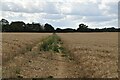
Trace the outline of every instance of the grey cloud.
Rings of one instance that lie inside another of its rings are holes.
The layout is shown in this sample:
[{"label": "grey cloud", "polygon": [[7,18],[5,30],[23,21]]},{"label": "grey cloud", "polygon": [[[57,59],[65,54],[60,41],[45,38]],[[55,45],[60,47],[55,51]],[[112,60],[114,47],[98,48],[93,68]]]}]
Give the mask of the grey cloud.
[{"label": "grey cloud", "polygon": [[99,4],[99,8],[100,8],[104,6],[106,6],[100,10],[102,10],[102,13],[105,13],[105,15],[117,15],[118,13],[118,2],[117,1],[115,2],[110,2],[108,1],[107,3],[103,3]]},{"label": "grey cloud", "polygon": [[71,15],[75,15],[88,16],[98,16],[102,15],[102,13],[100,9],[99,9],[97,4],[91,2],[87,3],[78,3],[74,2],[74,4],[73,4],[71,9],[72,9],[70,13],[67,14]]},{"label": "grey cloud", "polygon": [[108,13],[115,14],[119,13],[118,12],[118,3],[109,3],[108,6],[110,6],[110,10],[109,8]]},{"label": "grey cloud", "polygon": [[[24,5],[27,7],[25,7],[22,5],[18,3],[17,4],[13,2],[3,2],[1,3],[2,5],[2,11],[8,11],[15,12],[28,13],[45,13],[54,14],[58,14],[59,12],[55,5],[56,4],[52,2],[48,2],[41,7],[42,6],[38,6],[42,4],[40,1],[39,5],[36,5],[32,4],[29,6]],[[27,2],[28,4],[30,3],[28,2]]]},{"label": "grey cloud", "polygon": [[[30,13],[39,12],[43,11],[38,8],[34,7],[26,7],[26,8],[22,6],[24,5],[22,5],[18,3],[18,4],[11,2],[2,2],[2,11],[8,11],[15,12],[19,12]],[[29,3],[28,2],[28,4],[29,4]]]},{"label": "grey cloud", "polygon": [[[94,29],[94,27],[96,27],[100,28],[109,27],[116,27],[117,29],[118,25],[117,19],[114,19],[114,20],[103,22],[98,23],[96,22],[92,23]],[[90,27],[92,27],[91,25]]]},{"label": "grey cloud", "polygon": [[[108,15],[103,15],[104,10],[103,10],[99,9],[98,4],[96,3],[89,2],[84,3],[80,3],[70,2],[71,6],[67,7],[67,8],[72,10],[69,12],[63,12],[63,14],[60,10],[61,6],[59,6],[64,3],[63,2],[59,3],[59,5],[57,5],[56,2],[45,2],[45,4],[39,3],[37,4],[39,5],[31,4],[31,6],[27,6],[22,4],[18,4],[13,2],[2,2],[0,5],[2,4],[2,10],[3,14],[6,12],[6,14],[7,15],[2,15],[9,20],[21,20],[25,21],[30,20],[37,21],[41,23],[46,23],[46,22],[50,23],[55,27],[68,27],[72,26],[75,27],[75,25],[80,23],[83,22],[87,23],[89,25],[90,23],[96,26],[115,25],[116,25],[116,22],[114,20],[117,19],[117,5],[116,3],[110,3],[106,5],[110,7],[110,8],[111,9],[107,10],[104,11],[107,11]],[[115,16],[108,16],[112,14],[116,14]],[[41,13],[45,13],[45,15],[41,15]],[[25,3],[29,4],[31,3],[27,2]],[[26,15],[22,15],[25,13],[26,13]],[[87,18],[82,18],[84,16]],[[13,12],[11,15],[10,12]],[[115,22],[113,24],[112,20],[113,21]],[[42,5],[44,6],[39,6]],[[65,4],[64,6],[66,6]],[[27,7],[24,7],[25,6]],[[69,17],[66,17],[67,16]],[[96,25],[97,24],[99,25]]]},{"label": "grey cloud", "polygon": [[115,16],[88,16],[82,21],[93,22],[101,22],[110,21],[118,18]]},{"label": "grey cloud", "polygon": [[64,18],[65,16],[66,15],[56,14],[47,14],[43,16],[42,17],[42,18],[47,19],[51,19],[55,20]]},{"label": "grey cloud", "polygon": [[43,12],[51,14],[59,14],[59,10],[58,10],[55,2],[46,2],[48,3],[44,6],[43,7]]},{"label": "grey cloud", "polygon": [[7,3],[3,2],[1,3],[2,5],[2,11],[12,11],[12,10],[17,12],[19,7],[21,6],[15,4],[12,2],[5,2]]},{"label": "grey cloud", "polygon": [[9,20],[10,21],[20,21],[18,20],[23,21],[27,19],[27,17],[20,13],[8,12],[9,11],[5,12],[2,13],[5,13],[1,15],[4,17],[4,18]]}]

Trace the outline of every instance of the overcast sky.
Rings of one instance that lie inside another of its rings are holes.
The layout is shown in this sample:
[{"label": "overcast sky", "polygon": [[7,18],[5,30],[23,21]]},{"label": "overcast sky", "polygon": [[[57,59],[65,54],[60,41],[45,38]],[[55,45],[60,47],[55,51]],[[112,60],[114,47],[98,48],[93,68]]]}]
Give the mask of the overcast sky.
[{"label": "overcast sky", "polygon": [[2,19],[3,18],[8,20],[9,22],[14,21],[23,21],[26,23],[30,23],[34,22],[43,24],[48,23],[49,23],[55,27],[64,28],[68,27],[71,28],[78,28],[78,26],[80,23],[84,23],[90,27],[91,28],[95,28],[112,27],[117,27],[118,23],[118,1],[120,0],[0,0],[0,5],[2,5],[1,8],[0,13],[3,13],[1,14],[0,15],[0,19]]}]

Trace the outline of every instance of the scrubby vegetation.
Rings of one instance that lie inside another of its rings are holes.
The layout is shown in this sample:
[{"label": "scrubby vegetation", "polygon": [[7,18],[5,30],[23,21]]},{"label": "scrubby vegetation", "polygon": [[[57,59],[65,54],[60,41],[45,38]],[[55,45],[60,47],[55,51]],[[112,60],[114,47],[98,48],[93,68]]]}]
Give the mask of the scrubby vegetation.
[{"label": "scrubby vegetation", "polygon": [[54,32],[52,35],[42,40],[41,47],[40,45],[40,50],[47,51],[59,52],[60,53],[64,51],[64,48],[62,46],[62,42],[59,36],[57,36]]}]

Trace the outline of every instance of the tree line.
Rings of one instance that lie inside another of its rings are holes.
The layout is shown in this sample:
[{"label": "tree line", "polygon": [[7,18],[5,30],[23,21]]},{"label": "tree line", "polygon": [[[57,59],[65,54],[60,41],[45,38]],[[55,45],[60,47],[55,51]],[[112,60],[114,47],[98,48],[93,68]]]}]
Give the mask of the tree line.
[{"label": "tree line", "polygon": [[34,22],[30,24],[30,23],[25,24],[23,21],[19,21],[11,22],[9,25],[9,22],[5,19],[1,19],[0,24],[1,25],[0,30],[3,32],[119,32],[120,30],[120,28],[116,28],[112,27],[108,28],[101,28],[103,29],[96,28],[94,29],[88,28],[88,26],[82,23],[78,25],[80,26],[76,29],[68,28],[64,29],[58,28],[54,29],[54,27],[50,24],[46,23],[45,25],[41,25],[40,23],[34,23]]}]

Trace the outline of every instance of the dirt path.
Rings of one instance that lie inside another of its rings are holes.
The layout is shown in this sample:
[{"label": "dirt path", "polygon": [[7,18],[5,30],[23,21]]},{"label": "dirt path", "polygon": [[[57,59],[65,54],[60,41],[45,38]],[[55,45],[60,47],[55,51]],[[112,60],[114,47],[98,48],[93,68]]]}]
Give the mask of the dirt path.
[{"label": "dirt path", "polygon": [[61,62],[58,62],[58,67],[57,65],[58,71],[55,73],[57,73],[56,77],[58,78],[62,78],[65,77],[64,74],[66,71],[64,69],[65,67],[64,62],[62,62],[64,60],[62,56],[61,58],[61,55],[57,55],[57,57]]},{"label": "dirt path", "polygon": [[75,75],[78,76],[74,73],[78,70],[76,70],[77,68],[75,70],[75,65],[77,65],[73,62],[75,61],[68,60],[70,59],[66,57],[62,57],[63,54],[57,53],[42,53],[44,54],[40,54],[35,57],[31,59],[31,62],[25,64],[22,68],[21,72],[21,76],[25,77],[26,78],[31,78],[35,77],[34,78],[38,77],[39,79],[39,77],[44,78],[52,77],[55,78],[62,78],[75,77]]}]

